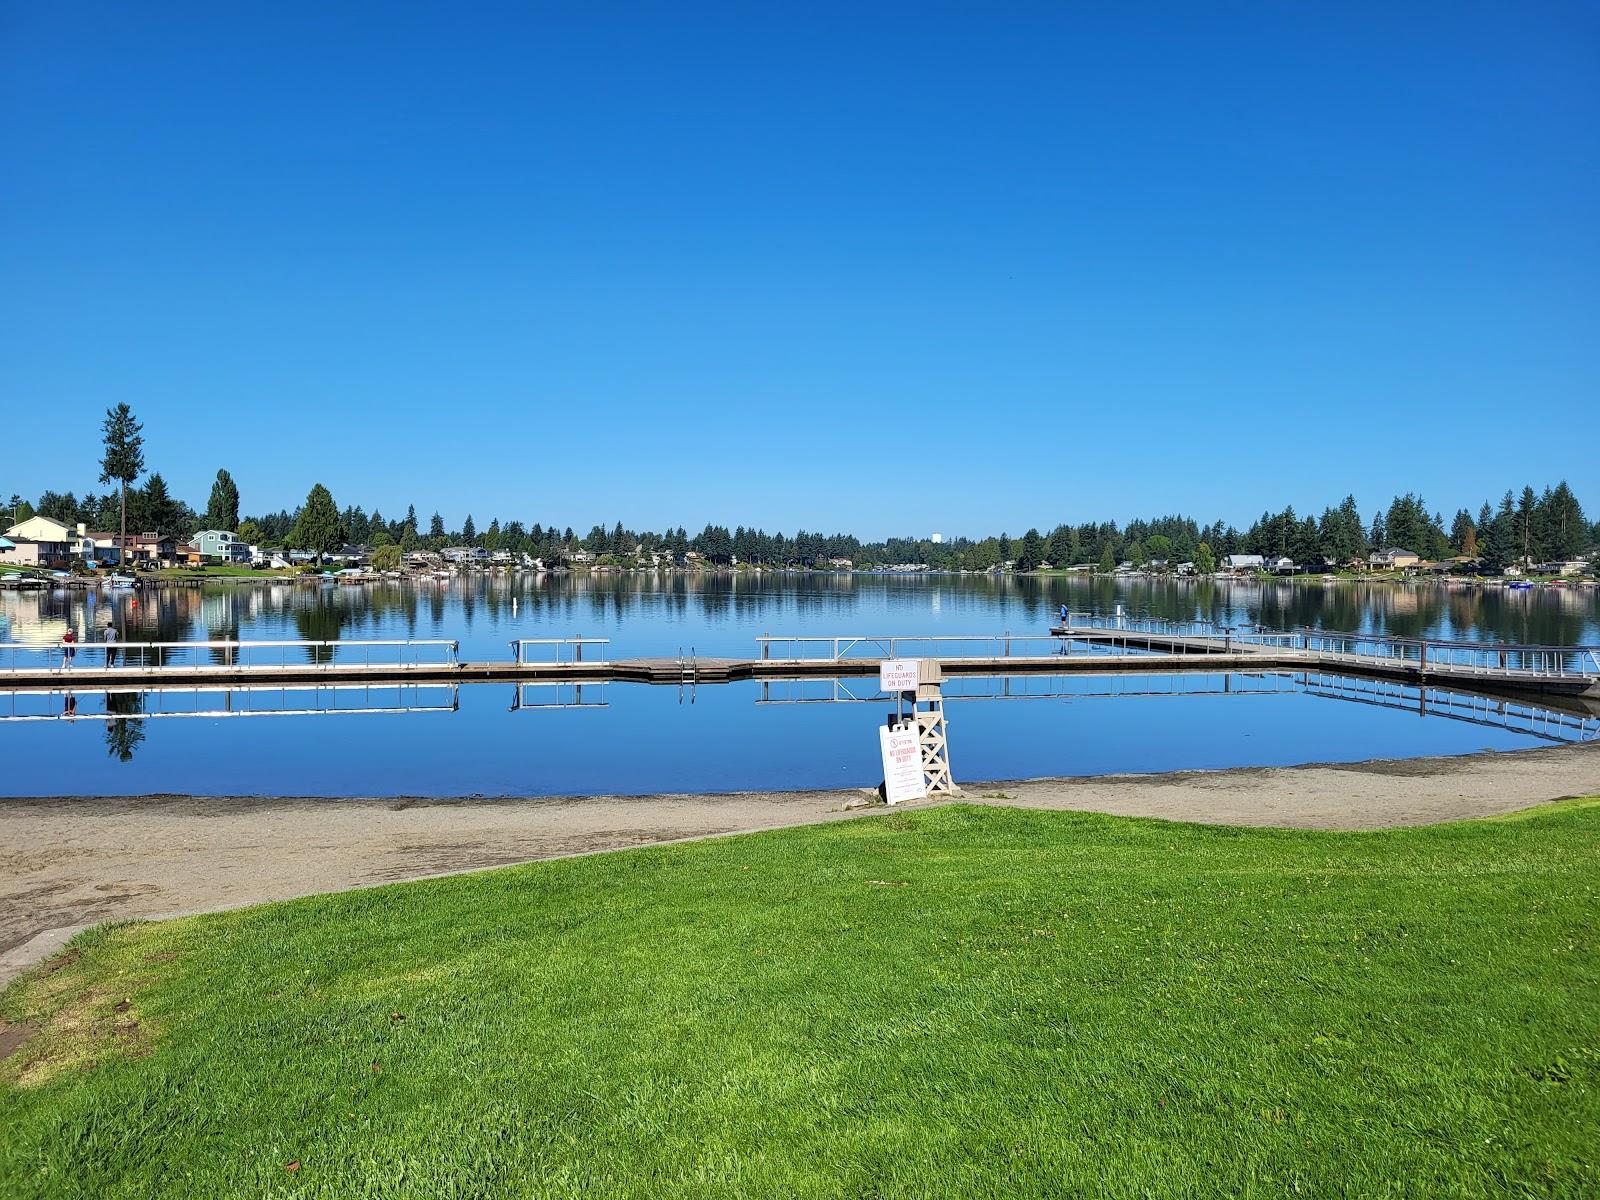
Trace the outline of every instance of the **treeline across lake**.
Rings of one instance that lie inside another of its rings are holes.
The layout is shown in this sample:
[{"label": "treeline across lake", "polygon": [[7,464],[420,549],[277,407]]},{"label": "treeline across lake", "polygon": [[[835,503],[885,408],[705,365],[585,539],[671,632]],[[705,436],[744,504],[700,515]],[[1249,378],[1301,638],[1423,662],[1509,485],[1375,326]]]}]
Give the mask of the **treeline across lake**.
[{"label": "treeline across lake", "polygon": [[[1108,572],[1120,565],[1191,564],[1207,573],[1230,554],[1256,554],[1317,568],[1358,562],[1377,549],[1404,548],[1432,561],[1458,556],[1476,560],[1485,571],[1584,556],[1600,542],[1600,525],[1590,523],[1579,500],[1565,481],[1536,492],[1531,486],[1446,520],[1414,493],[1396,497],[1386,509],[1364,518],[1352,496],[1316,515],[1299,515],[1292,506],[1263,514],[1244,530],[1220,520],[1205,524],[1185,515],[1073,524],[979,538],[900,537],[871,542],[846,533],[771,533],[756,527],[709,525],[692,535],[682,526],[651,530],[596,525],[581,536],[570,526],[493,518],[480,528],[470,514],[460,529],[448,529],[437,513],[420,523],[413,505],[397,519],[359,506],[337,507],[329,490],[318,484],[301,507],[237,519],[236,491],[226,472],[219,472],[218,495],[200,513],[172,497],[159,473],[128,494],[129,529],[158,529],[185,537],[208,526],[232,528],[251,545],[332,553],[348,545],[436,551],[455,545],[536,557],[548,566],[575,561],[629,565],[642,558],[797,567],[923,565],[933,569],[986,571],[1007,564],[1019,571],[1089,565]],[[37,512],[64,522],[115,528],[118,496],[45,492],[34,505],[13,494],[10,507],[17,520]]]},{"label": "treeline across lake", "polygon": [[[1136,565],[1189,563],[1207,573],[1228,554],[1286,557],[1306,566],[1339,566],[1364,560],[1372,551],[1398,547],[1435,561],[1457,556],[1477,560],[1485,570],[1575,558],[1590,552],[1600,539],[1600,527],[1590,523],[1572,489],[1563,481],[1538,493],[1529,485],[1519,495],[1507,491],[1497,506],[1484,503],[1476,515],[1462,508],[1448,523],[1414,493],[1396,497],[1387,508],[1364,520],[1352,496],[1314,516],[1299,516],[1292,506],[1260,517],[1244,531],[1218,520],[1204,525],[1187,516],[1056,525],[1047,534],[1032,528],[1016,538],[1004,533],[980,539],[893,538],[871,543],[849,534],[797,531],[793,536],[745,526],[708,525],[692,536],[682,526],[658,531],[596,525],[581,537],[569,526],[493,518],[481,529],[469,514],[461,529],[447,529],[437,512],[420,528],[414,506],[398,521],[353,506],[329,518],[331,498],[321,502],[330,541],[436,550],[462,545],[538,558],[548,565],[576,560],[629,565],[643,557],[696,558],[717,565],[748,564],[783,567],[924,565],[936,569],[988,570],[1007,564],[1019,571],[1089,565],[1109,572],[1124,562]],[[240,534],[273,546],[305,540],[306,513],[318,505],[315,493],[300,510],[256,517],[241,527]]]},{"label": "treeline across lake", "polygon": [[984,571],[1007,565],[1018,571],[1091,565],[1108,573],[1124,562],[1137,566],[1189,564],[1207,574],[1228,554],[1256,554],[1317,569],[1361,562],[1373,551],[1397,547],[1434,561],[1461,556],[1485,571],[1585,556],[1600,542],[1600,523],[1591,523],[1568,483],[1506,491],[1497,503],[1485,500],[1476,512],[1460,507],[1449,520],[1414,493],[1396,496],[1386,509],[1364,517],[1352,496],[1314,516],[1291,507],[1264,513],[1243,531],[1218,519],[1206,525],[1184,514],[1117,522],[1066,523],[980,538],[902,537],[869,543],[847,533],[770,533],[757,527],[709,524],[692,536],[682,525],[652,531],[594,524],[584,536],[556,522],[491,519],[481,527],[470,514],[460,528],[449,529],[437,511],[421,523],[414,504],[398,519],[361,506],[339,507],[327,486],[315,484],[300,507],[240,519],[240,492],[228,471],[219,469],[203,510],[174,497],[159,471],[138,482],[144,468],[142,428],[125,405],[107,413],[106,444],[99,481],[119,486],[105,493],[45,491],[34,503],[12,493],[9,517],[17,522],[35,514],[99,530],[118,528],[126,505],[126,529],[168,533],[185,540],[203,528],[226,528],[251,545],[331,554],[349,546],[413,551],[465,546],[541,560],[546,565],[580,562],[626,565],[696,560],[717,565],[748,564],[778,567],[870,567],[915,564],[931,568]]}]

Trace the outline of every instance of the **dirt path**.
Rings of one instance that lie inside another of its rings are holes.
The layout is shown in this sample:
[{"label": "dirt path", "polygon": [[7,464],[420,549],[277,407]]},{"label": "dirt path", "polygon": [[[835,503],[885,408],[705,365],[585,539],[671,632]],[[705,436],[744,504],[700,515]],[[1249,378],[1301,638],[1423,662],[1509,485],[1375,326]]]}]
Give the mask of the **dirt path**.
[{"label": "dirt path", "polygon": [[[174,915],[549,857],[844,818],[858,790],[710,795],[486,800],[148,797],[0,799],[0,985],[86,924],[109,919]],[[1262,769],[1036,780],[965,786],[970,801],[1244,825],[1363,830],[1497,814],[1572,795],[1600,794],[1600,744],[1511,753]]]}]

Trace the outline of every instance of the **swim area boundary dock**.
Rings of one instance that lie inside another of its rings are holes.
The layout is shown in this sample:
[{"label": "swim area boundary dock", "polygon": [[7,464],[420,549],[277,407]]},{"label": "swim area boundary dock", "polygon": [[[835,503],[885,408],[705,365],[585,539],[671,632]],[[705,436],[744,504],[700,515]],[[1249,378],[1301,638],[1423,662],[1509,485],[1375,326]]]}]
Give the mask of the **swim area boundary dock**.
[{"label": "swim area boundary dock", "polygon": [[74,647],[0,644],[0,688],[18,691],[212,685],[324,686],[339,683],[630,683],[652,685],[711,685],[746,681],[875,676],[883,659],[935,659],[944,676],[1274,672],[1311,672],[1448,688],[1482,695],[1600,699],[1600,647],[1527,646],[1420,639],[1315,630],[1277,631],[1072,614],[1045,634],[940,635],[901,637],[766,636],[758,639],[759,656],[747,659],[686,654],[609,660],[607,638],[519,639],[506,661],[462,662],[457,642],[442,640],[259,641],[81,643]]}]

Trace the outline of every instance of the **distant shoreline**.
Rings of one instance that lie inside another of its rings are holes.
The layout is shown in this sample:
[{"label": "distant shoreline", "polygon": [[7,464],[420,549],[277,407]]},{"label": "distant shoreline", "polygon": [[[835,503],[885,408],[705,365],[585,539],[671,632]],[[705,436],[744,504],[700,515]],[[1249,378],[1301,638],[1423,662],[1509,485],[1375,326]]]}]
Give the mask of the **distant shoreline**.
[{"label": "distant shoreline", "polygon": [[[1161,572],[1127,571],[1108,573],[1062,569],[1015,571],[941,569],[914,570],[876,569],[833,569],[752,565],[725,566],[600,566],[580,564],[544,569],[518,566],[460,567],[382,572],[363,570],[362,574],[330,578],[329,568],[288,571],[270,569],[217,571],[175,569],[134,575],[138,587],[168,584],[191,586],[199,584],[415,582],[483,577],[570,576],[574,577],[649,576],[680,577],[774,575],[831,578],[911,578],[1116,580],[1188,584],[1261,585],[1276,583],[1298,586],[1356,584],[1377,584],[1472,588],[1520,585],[1600,589],[1600,580],[1594,577],[1533,575],[1513,576],[1358,574],[1309,572],[1294,574],[1248,573],[1198,576]],[[35,567],[0,567],[0,589],[35,586],[69,589],[107,587],[111,573],[79,573],[62,579]]]}]

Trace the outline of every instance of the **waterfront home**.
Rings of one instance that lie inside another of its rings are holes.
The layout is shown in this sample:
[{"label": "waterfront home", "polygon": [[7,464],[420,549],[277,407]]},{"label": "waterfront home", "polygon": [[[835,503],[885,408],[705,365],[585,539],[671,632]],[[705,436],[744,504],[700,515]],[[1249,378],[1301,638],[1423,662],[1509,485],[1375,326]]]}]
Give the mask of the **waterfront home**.
[{"label": "waterfront home", "polygon": [[73,540],[76,531],[73,527],[56,519],[41,515],[35,515],[12,525],[6,531],[6,537],[22,538],[37,542],[54,543],[67,543]]},{"label": "waterfront home", "polygon": [[1582,559],[1572,559],[1545,562],[1537,565],[1535,569],[1538,573],[1559,576],[1574,576],[1582,574],[1587,568],[1589,564]]},{"label": "waterfront home", "polygon": [[447,546],[442,549],[441,554],[445,561],[457,565],[472,565],[486,563],[489,559],[489,553],[481,547],[471,546]]},{"label": "waterfront home", "polygon": [[1276,574],[1294,574],[1300,569],[1294,559],[1286,556],[1278,556],[1267,561],[1266,569]]},{"label": "waterfront home", "polygon": [[341,563],[348,567],[358,567],[366,565],[371,559],[372,547],[364,544],[350,544],[346,543],[339,551],[332,552],[325,556],[325,560],[330,563]]},{"label": "waterfront home", "polygon": [[[80,536],[86,541],[85,552],[87,556],[104,565],[122,565],[124,558],[124,542],[121,536],[111,531],[88,531],[79,526]],[[126,540],[130,547],[133,540],[131,536]]]},{"label": "waterfront home", "polygon": [[172,535],[156,530],[129,535],[129,558],[135,564],[155,567],[175,565],[178,555],[176,539]]},{"label": "waterfront home", "polygon": [[199,561],[243,565],[250,561],[250,548],[245,542],[240,541],[234,532],[215,529],[209,529],[196,532],[189,545],[198,553]]},{"label": "waterfront home", "polygon": [[85,527],[81,524],[73,526],[50,517],[36,515],[14,524],[6,532],[7,538],[20,539],[39,544],[42,548],[39,553],[54,560],[56,565],[64,567],[76,558],[93,558],[94,544],[85,537]]},{"label": "waterfront home", "polygon": [[1224,558],[1224,568],[1230,572],[1257,571],[1265,569],[1265,556],[1254,554],[1230,554]]},{"label": "waterfront home", "polygon": [[24,566],[54,568],[61,568],[69,565],[72,556],[70,546],[64,542],[47,542],[16,535],[0,536],[0,564],[11,566]]},{"label": "waterfront home", "polygon": [[116,563],[121,559],[117,536],[108,532],[89,532],[83,522],[72,525],[43,515],[37,515],[12,525],[6,532],[6,537],[35,543],[42,547],[39,553],[58,567],[65,567],[75,560],[91,562]]},{"label": "waterfront home", "polygon": [[1369,555],[1368,564],[1375,569],[1399,570],[1414,566],[1421,561],[1420,555],[1404,549],[1391,547],[1376,551]]}]

